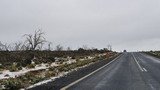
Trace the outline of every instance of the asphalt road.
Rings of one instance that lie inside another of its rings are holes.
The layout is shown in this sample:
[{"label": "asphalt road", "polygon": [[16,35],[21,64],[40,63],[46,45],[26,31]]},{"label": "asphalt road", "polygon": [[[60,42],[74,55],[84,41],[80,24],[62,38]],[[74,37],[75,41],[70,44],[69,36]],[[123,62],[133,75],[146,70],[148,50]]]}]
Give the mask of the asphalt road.
[{"label": "asphalt road", "polygon": [[94,73],[90,75],[89,76],[74,82],[68,86],[62,89],[73,90],[160,90],[160,59],[144,54],[140,53],[123,53],[120,57],[116,59],[111,63],[107,65],[101,69]]}]

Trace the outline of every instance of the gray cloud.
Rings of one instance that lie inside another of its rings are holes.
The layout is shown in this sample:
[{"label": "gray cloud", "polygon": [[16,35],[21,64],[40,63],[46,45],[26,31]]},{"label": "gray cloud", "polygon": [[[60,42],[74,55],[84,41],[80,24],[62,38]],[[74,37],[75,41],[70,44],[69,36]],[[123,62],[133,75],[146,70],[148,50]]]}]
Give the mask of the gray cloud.
[{"label": "gray cloud", "polygon": [[102,48],[107,46],[107,44],[112,44],[114,50],[120,51],[126,49],[131,51],[142,50],[160,49],[160,35],[159,37],[160,29],[160,1],[158,0],[99,0],[0,0],[0,32],[1,30],[0,37],[0,41],[7,42],[13,42],[19,40],[23,34],[32,32],[38,28],[42,28],[45,33],[46,31],[46,38],[54,44],[60,43],[66,46],[70,46],[74,48],[80,47],[84,44],[95,47]]}]

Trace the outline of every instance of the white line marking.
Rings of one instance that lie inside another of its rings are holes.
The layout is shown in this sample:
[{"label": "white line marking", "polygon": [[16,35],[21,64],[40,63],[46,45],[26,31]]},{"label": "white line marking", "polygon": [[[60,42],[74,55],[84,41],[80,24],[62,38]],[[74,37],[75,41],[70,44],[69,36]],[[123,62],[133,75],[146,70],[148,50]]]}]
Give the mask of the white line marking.
[{"label": "white line marking", "polygon": [[74,85],[88,77],[92,75],[102,69],[109,65],[116,60],[121,56],[122,56],[122,54],[120,55],[116,58],[110,62],[103,66],[94,71],[87,75],[77,80],[66,86],[60,89],[61,90],[65,90]]},{"label": "white line marking", "polygon": [[149,83],[149,87],[150,86],[152,90],[156,90],[151,83],[150,85]]},{"label": "white line marking", "polygon": [[142,69],[146,72],[148,71],[144,68]]},{"label": "white line marking", "polygon": [[142,72],[144,71],[138,62],[133,53],[132,54],[132,55],[135,61],[139,67]]},{"label": "white line marking", "polygon": [[[147,72],[146,68],[144,68],[140,67],[144,70],[143,71]],[[136,57],[140,60],[143,60],[139,57]],[[138,63],[140,62],[138,61],[137,61]]]}]

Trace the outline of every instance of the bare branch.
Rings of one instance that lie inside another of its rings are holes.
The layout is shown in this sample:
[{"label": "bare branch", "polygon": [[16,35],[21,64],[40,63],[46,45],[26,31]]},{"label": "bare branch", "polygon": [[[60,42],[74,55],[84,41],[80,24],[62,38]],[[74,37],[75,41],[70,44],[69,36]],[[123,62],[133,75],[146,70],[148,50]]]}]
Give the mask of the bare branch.
[{"label": "bare branch", "polygon": [[62,51],[63,50],[63,46],[61,46],[60,44],[56,46],[55,50],[58,51]]},{"label": "bare branch", "polygon": [[34,31],[36,32],[32,35],[33,34],[25,34],[24,36],[26,37],[26,41],[25,41],[28,45],[30,49],[31,50],[42,49],[43,44],[46,42],[46,41],[43,35],[44,35],[44,31],[43,33],[40,29],[38,31]]}]

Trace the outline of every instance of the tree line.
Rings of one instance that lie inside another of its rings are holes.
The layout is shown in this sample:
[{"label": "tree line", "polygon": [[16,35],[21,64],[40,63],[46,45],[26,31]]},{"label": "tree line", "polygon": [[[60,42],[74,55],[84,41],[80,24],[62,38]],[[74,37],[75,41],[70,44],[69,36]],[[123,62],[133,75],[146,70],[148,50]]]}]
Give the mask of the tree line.
[{"label": "tree line", "polygon": [[[24,51],[31,50],[29,51],[42,50],[50,50],[48,51],[52,50],[52,42],[47,41],[45,37],[44,36],[45,33],[41,31],[43,30],[38,29],[40,30],[37,30],[33,33],[35,34],[24,34],[23,37],[24,38],[26,39],[22,42],[23,41],[19,41],[12,44],[9,44],[0,42],[0,51]],[[60,44],[56,46],[55,49],[55,50],[59,51],[63,50],[63,46],[61,46]],[[44,44],[47,44],[47,48],[44,49],[43,46],[44,48]],[[68,49],[70,48],[69,46]]]},{"label": "tree line", "polygon": [[[24,41],[19,41],[12,44],[4,43],[3,44],[0,40],[0,51],[28,51],[28,50],[32,51],[39,50],[39,51],[44,50],[51,51],[53,50],[52,43],[52,42],[47,41],[45,37],[44,38],[45,33],[41,31],[43,30],[40,29],[38,30],[37,30],[33,33],[35,34],[25,34],[23,35]],[[65,50],[67,51],[71,51],[71,47],[64,48],[63,46],[59,44],[59,45],[56,46],[54,50],[57,51],[61,51]],[[94,50],[97,48],[90,48],[86,45],[84,45],[80,48],[79,49],[79,50],[83,49],[84,50]],[[108,45],[108,47],[103,49],[107,50],[111,50],[109,51],[113,50],[111,49],[111,45]],[[44,47],[45,44],[45,49]]]}]

